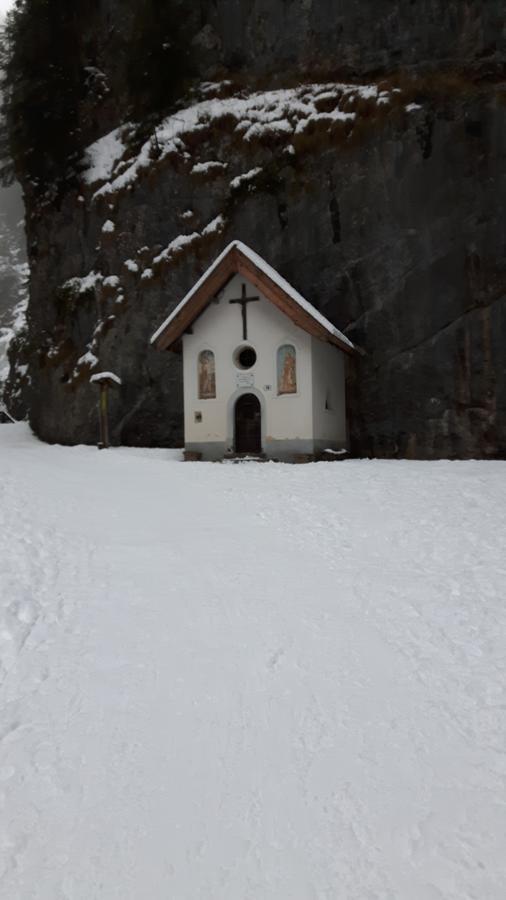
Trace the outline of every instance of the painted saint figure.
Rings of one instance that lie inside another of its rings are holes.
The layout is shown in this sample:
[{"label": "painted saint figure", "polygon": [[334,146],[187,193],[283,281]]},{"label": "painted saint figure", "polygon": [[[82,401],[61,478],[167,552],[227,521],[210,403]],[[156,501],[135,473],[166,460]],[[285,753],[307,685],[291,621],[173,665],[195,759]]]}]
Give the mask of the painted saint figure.
[{"label": "painted saint figure", "polygon": [[199,399],[212,399],[216,398],[216,386],[215,363],[215,357],[213,352],[209,350],[205,350],[200,353],[198,363],[199,391]]},{"label": "painted saint figure", "polygon": [[297,390],[296,361],[296,349],[291,345],[284,345],[278,349],[278,394],[295,394]]}]

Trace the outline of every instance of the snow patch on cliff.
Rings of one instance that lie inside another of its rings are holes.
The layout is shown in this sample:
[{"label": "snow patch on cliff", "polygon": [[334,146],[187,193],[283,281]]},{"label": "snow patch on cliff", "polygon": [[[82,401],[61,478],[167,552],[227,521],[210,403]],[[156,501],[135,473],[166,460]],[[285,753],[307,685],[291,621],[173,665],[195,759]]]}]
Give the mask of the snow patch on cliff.
[{"label": "snow patch on cliff", "polygon": [[116,166],[126,151],[126,139],[131,130],[131,126],[127,124],[116,129],[93,143],[87,150],[85,154],[85,164],[84,179],[87,184],[92,184],[96,182],[110,179]]},{"label": "snow patch on cliff", "polygon": [[68,289],[77,294],[84,294],[95,289],[97,285],[102,283],[104,279],[103,275],[94,271],[90,271],[87,275],[79,277],[74,277],[66,281],[63,286],[64,289]]},{"label": "snow patch on cliff", "polygon": [[98,357],[89,349],[84,355],[79,358],[77,363],[77,367],[88,366],[93,369],[98,363]]},{"label": "snow patch on cliff", "polygon": [[[313,124],[333,125],[337,122],[352,123],[358,114],[349,107],[360,99],[382,104],[389,102],[394,92],[380,91],[375,84],[361,85],[339,83],[306,84],[293,88],[254,93],[246,96],[242,94],[221,99],[216,98],[204,100],[171,115],[154,129],[152,136],[129,157],[128,152],[128,139],[134,131],[130,124],[112,132],[88,148],[85,158],[87,167],[85,178],[88,185],[104,182],[93,194],[93,198],[103,197],[131,187],[143,172],[172,153],[191,160],[192,156],[185,144],[185,136],[205,131],[214,125],[218,127],[228,119],[236,133],[247,143],[271,137],[285,138],[289,146],[294,135],[302,133]],[[211,161],[194,163],[191,172],[195,174],[208,174],[213,170],[222,170],[225,164]]]},{"label": "snow patch on cliff", "polygon": [[249,184],[249,189],[253,188],[251,182],[263,171],[261,167],[256,167],[249,171],[240,175],[236,176],[230,183],[230,187],[235,190],[241,187],[246,184]]},{"label": "snow patch on cliff", "polygon": [[[23,261],[24,255],[22,247],[24,242],[23,223],[13,224],[12,209],[10,215],[0,210],[0,352],[0,401],[1,401],[4,387],[9,375],[8,351],[12,341],[26,327],[26,313],[28,302],[28,290],[29,266]],[[25,377],[25,373],[20,377]]]},{"label": "snow patch on cliff", "polygon": [[195,164],[191,170],[191,174],[196,175],[207,175],[214,172],[217,173],[225,171],[228,168],[228,164],[218,161],[208,161]]},{"label": "snow patch on cliff", "polygon": [[203,228],[201,232],[196,231],[187,235],[180,235],[173,239],[164,250],[153,259],[154,265],[169,261],[174,257],[202,238],[215,234],[221,233],[225,229],[226,219],[222,214],[217,216]]},{"label": "snow patch on cliff", "polygon": [[[0,327],[0,403],[5,382],[6,382],[9,375],[9,367],[8,352],[11,343],[14,339],[26,326],[26,314],[28,303],[28,292],[26,286],[26,282],[29,274],[28,265],[24,264],[20,266],[20,282],[17,294],[20,298],[13,311],[8,325]],[[19,374],[24,377],[26,372],[23,373],[18,369]]]}]

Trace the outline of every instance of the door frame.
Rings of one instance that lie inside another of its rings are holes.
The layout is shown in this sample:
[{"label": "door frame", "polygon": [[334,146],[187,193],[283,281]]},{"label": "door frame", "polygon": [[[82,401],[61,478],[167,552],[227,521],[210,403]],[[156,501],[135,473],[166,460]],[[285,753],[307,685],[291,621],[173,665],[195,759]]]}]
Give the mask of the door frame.
[{"label": "door frame", "polygon": [[230,452],[235,452],[235,406],[240,396],[250,394],[256,396],[260,403],[261,427],[261,452],[264,452],[266,432],[266,408],[265,397],[259,390],[254,387],[240,388],[232,394],[229,399],[227,411],[227,447]]}]

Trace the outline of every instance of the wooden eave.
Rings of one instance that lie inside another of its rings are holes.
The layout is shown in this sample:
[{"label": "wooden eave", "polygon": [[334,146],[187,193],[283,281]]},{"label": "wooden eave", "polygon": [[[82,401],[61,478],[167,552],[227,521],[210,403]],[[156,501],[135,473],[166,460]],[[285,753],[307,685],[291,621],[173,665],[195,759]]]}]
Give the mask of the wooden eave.
[{"label": "wooden eave", "polygon": [[214,269],[157,338],[153,345],[159,350],[167,350],[180,351],[182,337],[219,291],[236,274],[241,274],[296,325],[308,333],[319,339],[333,344],[344,352],[351,355],[355,353],[355,348],[342,340],[336,335],[328,331],[326,327],[301,306],[252,261],[245,256],[238,247],[232,247],[230,251]]}]

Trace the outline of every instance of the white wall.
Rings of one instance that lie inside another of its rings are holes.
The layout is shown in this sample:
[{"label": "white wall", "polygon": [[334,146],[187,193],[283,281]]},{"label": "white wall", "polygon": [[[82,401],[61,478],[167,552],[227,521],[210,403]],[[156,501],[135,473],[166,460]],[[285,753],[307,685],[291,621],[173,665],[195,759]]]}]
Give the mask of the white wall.
[{"label": "white wall", "polygon": [[[313,430],[315,441],[324,442],[333,449],[344,447],[347,442],[347,432],[345,386],[345,355],[333,345],[312,338],[312,351]],[[326,409],[327,400],[331,409]]]},{"label": "white wall", "polygon": [[[248,304],[248,343],[257,351],[257,362],[250,371],[254,380],[253,387],[238,387],[238,377],[248,374],[236,368],[233,360],[234,352],[243,344],[241,306],[229,304],[229,299],[240,297],[244,277],[236,275],[221,294],[219,304],[211,303],[193,326],[193,333],[183,337],[184,367],[185,431],[185,444],[224,442],[233,450],[233,410],[237,397],[242,393],[256,393],[262,405],[263,441],[280,441],[313,440],[311,336],[296,326],[255,288],[247,283],[247,296],[261,296],[260,301]],[[297,352],[297,394],[277,396],[277,349],[284,343],[294,344]],[[198,399],[198,355],[205,348],[215,352],[217,397],[213,400]],[[195,412],[202,412],[202,424],[195,423]]]}]

